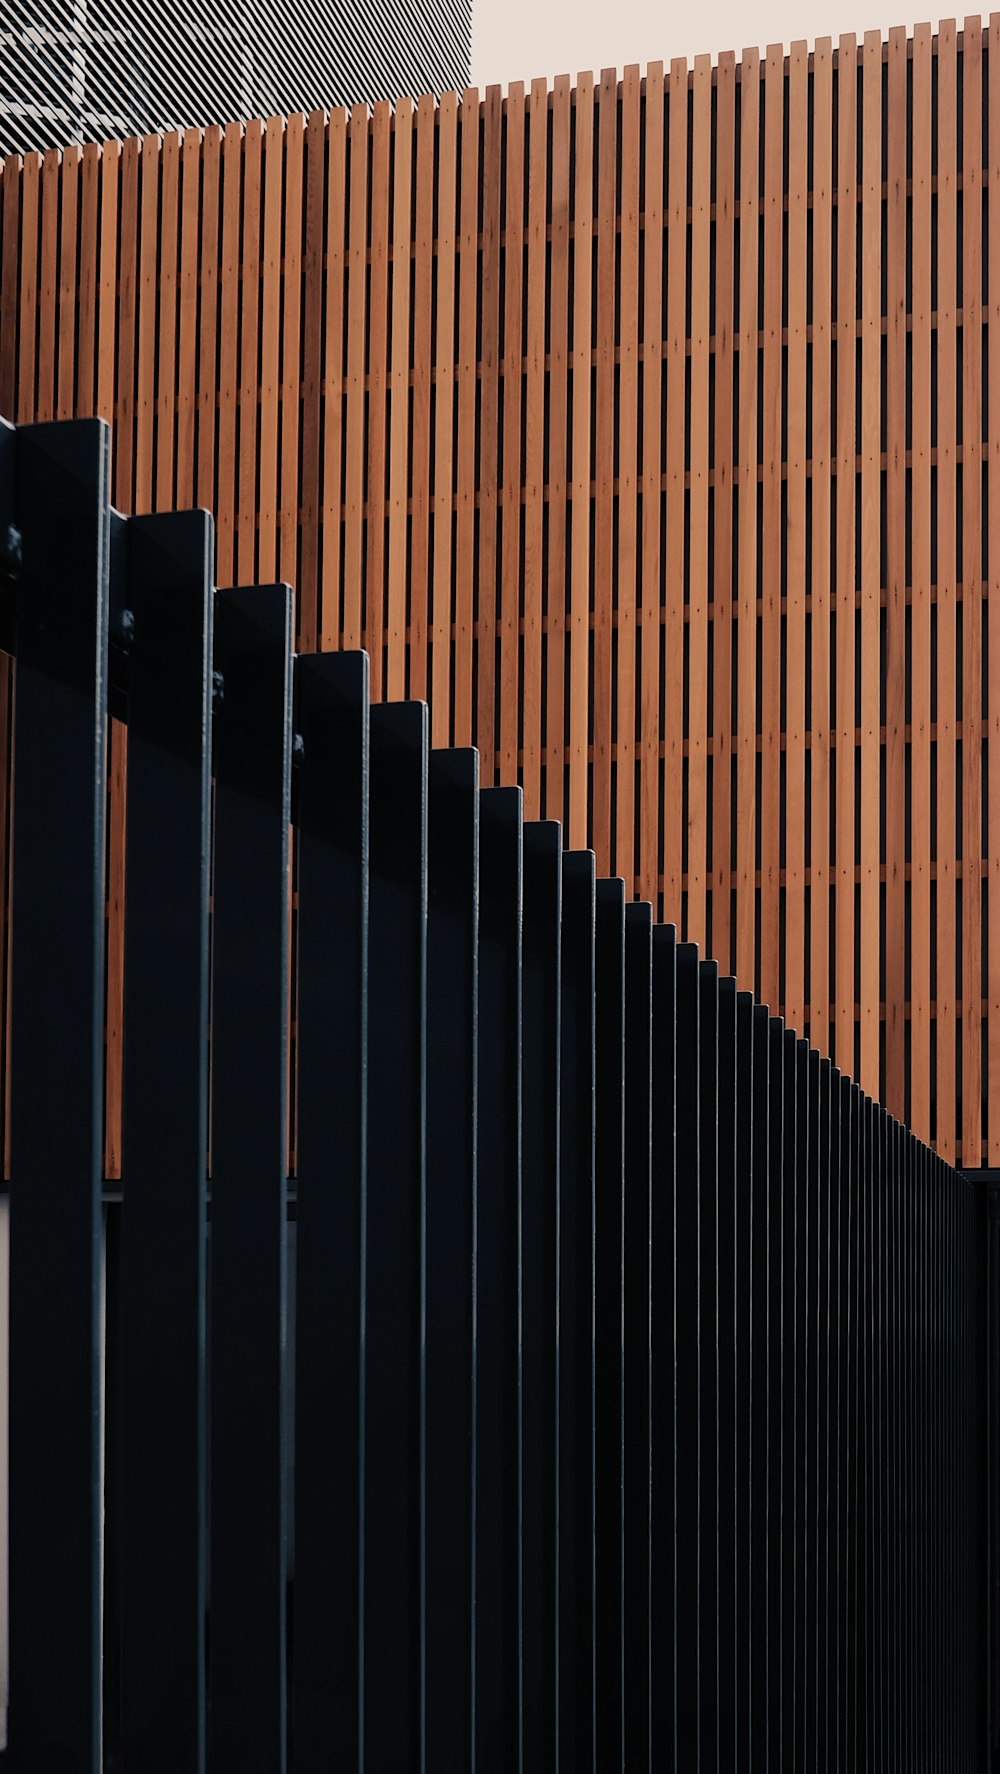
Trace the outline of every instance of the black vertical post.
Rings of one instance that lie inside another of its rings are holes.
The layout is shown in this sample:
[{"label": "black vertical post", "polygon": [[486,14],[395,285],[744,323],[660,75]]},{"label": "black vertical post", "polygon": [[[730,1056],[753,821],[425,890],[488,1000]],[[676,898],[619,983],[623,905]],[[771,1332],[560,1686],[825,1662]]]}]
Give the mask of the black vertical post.
[{"label": "black vertical post", "polygon": [[421,1348],[425,1305],[425,1088],[427,893],[427,710],[421,703],[376,706],[371,713],[370,823],[368,1168],[363,1228],[362,1593],[362,1768],[368,1773],[421,1766],[421,1593],[424,1574],[421,1464],[423,1421]]},{"label": "black vertical post", "polygon": [[794,1126],[794,1099],[786,1095],[785,1034],[781,1020],[770,1016],[767,1029],[769,1089],[768,1120],[769,1127],[767,1187],[767,1307],[766,1318],[767,1374],[766,1571],[765,1575],[767,1626],[766,1691],[767,1765],[782,1766],[782,1682],[783,1678],[782,1587],[784,1534],[782,1485],[784,1373],[783,1369],[784,1333],[783,1210],[786,1196],[785,1173],[789,1118]]},{"label": "black vertical post", "polygon": [[737,1335],[738,1296],[748,1280],[748,1191],[740,1187],[740,1156],[750,1150],[752,1067],[749,1043],[751,1002],[741,1003],[733,978],[721,977],[718,986],[718,1094],[719,1110],[717,1216],[716,1312],[715,1331],[717,1378],[714,1421],[716,1502],[718,1758],[721,1767],[746,1762],[745,1686],[737,1677],[746,1653],[745,1582],[748,1552],[744,1516],[749,1491],[746,1461],[748,1439],[747,1398],[743,1369],[749,1354],[748,1342]]},{"label": "black vertical post", "polygon": [[104,849],[110,440],[103,422],[22,428],[15,441],[15,507],[22,556],[16,579],[17,667],[13,794],[10,1351],[10,1659],[9,1766],[30,1774],[98,1774],[101,1758],[100,1664],[101,1434],[100,1370],[104,963]]},{"label": "black vertical post", "polygon": [[625,1455],[623,1505],[624,1513],[624,1762],[627,1769],[650,1767],[650,1527],[650,1419],[651,1237],[653,1141],[652,1001],[653,981],[653,914],[649,904],[631,903],[625,912],[625,1040],[627,1060],[625,1101],[624,1362]]},{"label": "black vertical post", "polygon": [[286,1764],[286,1486],[284,1361],[287,1223],[287,1079],[289,855],[291,749],[291,594],[285,586],[219,592],[215,612],[215,665],[222,678],[215,716],[216,805],[213,898],[211,1261],[211,1540],[209,1674],[211,1774],[280,1774]]},{"label": "black vertical post", "polygon": [[696,1767],[699,1747],[703,1673],[701,1663],[701,1407],[702,1361],[700,1338],[701,1212],[702,1169],[700,1144],[704,1128],[701,1069],[704,1047],[701,1037],[701,1021],[705,1003],[701,992],[700,963],[696,946],[685,942],[677,948],[676,1176],[674,1241],[675,1276],[674,1425],[675,1492],[674,1654],[675,1765]]},{"label": "black vertical post", "polygon": [[444,1774],[465,1774],[471,1758],[472,1500],[472,1306],[473,1212],[476,1177],[479,879],[479,754],[464,749],[431,752],[428,809],[428,893],[426,1320],[425,1422],[426,1648],[425,1676],[426,1766]]},{"label": "black vertical post", "polygon": [[595,1016],[595,1141],[595,1668],[596,1766],[611,1773],[623,1766],[623,1650],[622,1631],[624,1430],[623,1419],[623,1340],[625,1108],[625,883],[614,878],[596,883]]},{"label": "black vertical post", "polygon": [[126,623],[129,754],[127,786],[123,1133],[122,1286],[122,1751],[124,1766],[157,1774],[205,1767],[206,1464],[206,1227],[209,851],[211,775],[212,523],[204,512],[133,519],[129,522]]},{"label": "black vertical post", "polygon": [[523,1752],[523,1774],[550,1774],[555,1764],[555,1559],[556,1197],[559,1167],[561,883],[561,829],[554,821],[526,824],[523,836],[522,1122],[521,1299],[522,1361],[520,1427],[521,1467],[520,1536]]},{"label": "black vertical post", "polygon": [[518,1333],[520,1279],[518,1269],[521,1192],[521,975],[522,817],[520,789],[488,788],[480,793],[480,894],[477,1158],[475,1228],[475,1743],[478,1774],[497,1774],[515,1764],[518,1752],[520,1683],[518,1621],[518,1424],[520,1371]]},{"label": "black vertical post", "polygon": [[294,1604],[290,1695],[295,1774],[315,1774],[331,1766],[357,1766],[359,1699],[360,1364],[362,1227],[367,1145],[368,813],[369,728],[367,655],[349,653],[302,656],[296,662],[296,729],[303,743],[294,783],[298,843],[295,1374]]},{"label": "black vertical post", "polygon": [[[656,926],[652,933],[651,1169],[649,1219],[649,1397],[650,1479],[648,1577],[650,1614],[649,1691],[650,1768],[674,1766],[677,1731],[675,1660],[677,1612],[677,1399],[676,1342],[678,1186],[690,1187],[689,1168],[681,1170],[678,1134],[678,947],[673,926]],[[685,1007],[691,996],[685,979]]]},{"label": "black vertical post", "polygon": [[741,1675],[747,1690],[748,1763],[754,1769],[766,1767],[768,1734],[768,1565],[769,1555],[768,1472],[770,1413],[768,1326],[769,1296],[769,1160],[771,1063],[769,1014],[765,1006],[753,1004],[751,1014],[752,1072],[750,1141],[739,1146],[740,1195],[746,1197],[747,1276],[745,1306],[741,1303],[737,1329],[738,1346],[744,1349],[749,1392],[746,1509],[747,1537],[748,1641]]},{"label": "black vertical post", "polygon": [[593,1753],[593,1505],[594,1491],[593,1390],[594,990],[595,896],[594,858],[590,852],[566,852],[563,857],[563,899],[560,1068],[561,1080],[560,1160],[557,1245],[559,1366],[558,1371],[558,1717],[560,1774],[573,1774],[590,1764]]}]

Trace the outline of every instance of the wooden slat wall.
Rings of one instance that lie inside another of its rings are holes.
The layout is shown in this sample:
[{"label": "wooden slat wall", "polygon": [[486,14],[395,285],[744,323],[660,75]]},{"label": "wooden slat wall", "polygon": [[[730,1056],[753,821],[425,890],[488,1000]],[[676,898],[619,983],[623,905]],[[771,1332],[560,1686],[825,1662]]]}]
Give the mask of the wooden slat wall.
[{"label": "wooden slat wall", "polygon": [[[1000,1164],[1000,695],[1000,546],[1000,377],[985,374],[1000,323],[1000,19],[817,43],[615,72],[376,107],[7,160],[0,168],[0,406],[18,419],[98,411],[114,421],[115,500],[132,511],[199,500],[216,512],[220,582],[283,575],[297,582],[301,646],[369,646],[376,694],[429,696],[434,743],[477,743],[485,781],[521,781],[528,813],[562,819],[567,833],[764,996],[950,1159]],[[110,838],[109,1165],[115,1166],[124,735],[114,733]]]}]

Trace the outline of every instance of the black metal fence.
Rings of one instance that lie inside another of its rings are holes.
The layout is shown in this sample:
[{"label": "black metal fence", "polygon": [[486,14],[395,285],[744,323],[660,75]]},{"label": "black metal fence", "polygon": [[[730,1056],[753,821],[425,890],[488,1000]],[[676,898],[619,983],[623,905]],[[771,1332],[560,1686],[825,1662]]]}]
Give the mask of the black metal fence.
[{"label": "black metal fence", "polygon": [[[837,1072],[579,854],[564,854],[557,826],[523,824],[519,790],[479,789],[473,751],[431,753],[422,705],[369,707],[364,655],[293,656],[288,588],[212,592],[210,519],[200,513],[124,520],[109,512],[107,430],[93,422],[0,431],[0,619],[17,658],[13,749],[9,1457],[9,1770],[128,1774],[457,1771],[986,1770],[990,1763],[987,1201]],[[123,1183],[102,1182],[106,733],[109,708],[129,722]]]}]

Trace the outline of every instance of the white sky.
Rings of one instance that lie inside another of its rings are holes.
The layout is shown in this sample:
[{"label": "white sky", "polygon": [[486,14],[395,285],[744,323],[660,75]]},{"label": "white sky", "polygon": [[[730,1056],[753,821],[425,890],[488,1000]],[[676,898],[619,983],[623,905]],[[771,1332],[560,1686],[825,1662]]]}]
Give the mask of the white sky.
[{"label": "white sky", "polygon": [[[480,87],[522,79],[527,87],[533,77],[592,70],[660,60],[667,64],[672,57],[718,52],[792,41],[854,32],[859,36],[880,24],[874,2],[865,10],[858,0],[749,0],[741,6],[729,0],[713,5],[664,8],[647,0],[473,0],[472,81]],[[888,23],[911,26],[920,19],[893,16]]]}]

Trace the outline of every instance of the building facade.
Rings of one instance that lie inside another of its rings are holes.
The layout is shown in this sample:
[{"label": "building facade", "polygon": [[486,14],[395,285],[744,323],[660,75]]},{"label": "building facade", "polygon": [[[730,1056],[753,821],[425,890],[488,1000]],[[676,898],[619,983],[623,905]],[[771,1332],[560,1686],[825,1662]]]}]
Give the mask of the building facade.
[{"label": "building facade", "polygon": [[270,115],[456,88],[468,80],[471,49],[471,0],[393,0],[377,9],[344,5],[341,0],[179,0],[168,6],[161,0],[69,0],[14,0],[0,16],[0,153],[20,152]]},{"label": "building facade", "polygon": [[194,132],[5,161],[1,175],[0,409],[19,419],[96,411],[115,421],[115,501],[130,512],[199,502],[217,514],[219,583],[286,578],[298,586],[301,645],[370,648],[375,694],[429,696],[435,742],[479,745],[484,781],[522,782],[527,815],[550,817],[705,949],[951,1160],[1000,1165],[1000,615],[1000,547],[1000,378],[988,374],[991,334],[1000,334],[1000,23],[954,25],[708,59],[444,98]]}]

